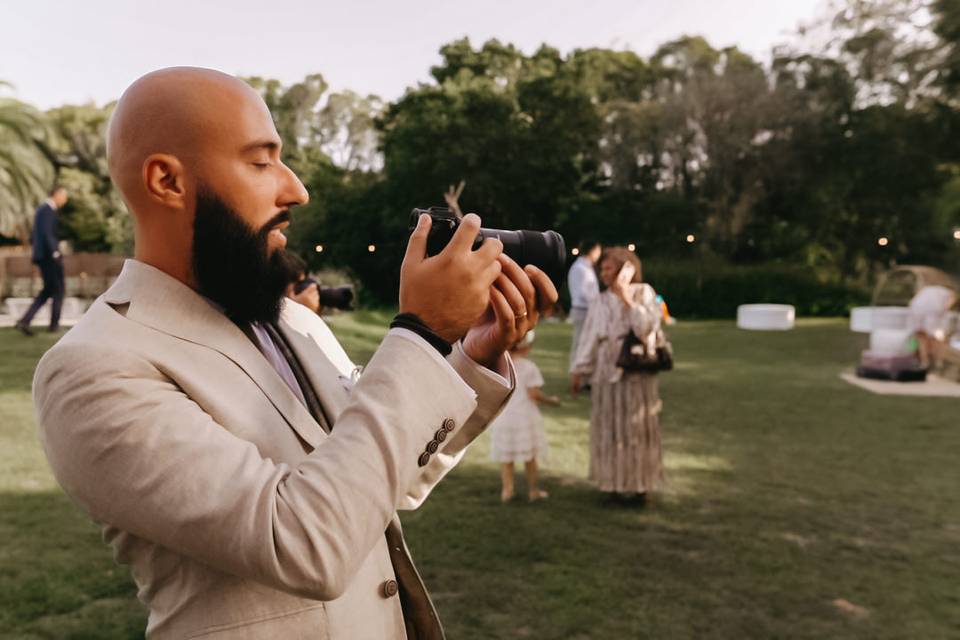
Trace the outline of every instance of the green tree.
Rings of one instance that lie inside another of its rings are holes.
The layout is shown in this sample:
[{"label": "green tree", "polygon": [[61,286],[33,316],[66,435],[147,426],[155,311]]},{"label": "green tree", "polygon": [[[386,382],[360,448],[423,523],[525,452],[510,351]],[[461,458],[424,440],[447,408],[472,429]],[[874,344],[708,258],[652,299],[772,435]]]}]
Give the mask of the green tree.
[{"label": "green tree", "polygon": [[106,131],[114,103],[101,107],[93,104],[79,105],[67,105],[49,110],[46,115],[52,132],[42,145],[44,152],[57,169],[58,179],[69,191],[70,199],[63,212],[63,236],[72,242],[76,251],[111,252],[125,254],[132,251],[133,239],[132,222],[126,207],[111,180],[106,160]]},{"label": "green tree", "polygon": [[257,77],[247,78],[247,82],[260,93],[271,112],[284,145],[284,159],[301,177],[309,182],[312,171],[319,170],[322,174],[330,163],[350,171],[378,170],[382,164],[378,149],[380,140],[374,125],[383,108],[383,102],[375,95],[362,96],[351,91],[328,92],[328,85],[321,74],[311,74],[301,82],[286,86],[276,80]]},{"label": "green tree", "polygon": [[465,179],[467,186],[460,203],[465,211],[474,210],[484,215],[487,224],[516,228],[541,228],[562,222],[569,216],[584,186],[596,170],[593,159],[600,121],[590,97],[557,51],[544,46],[528,58],[493,41],[474,51],[464,39],[441,49],[445,63],[431,70],[438,83],[413,90],[389,107],[379,123],[382,133],[386,175],[399,208],[409,211],[410,206],[438,203],[447,186]]},{"label": "green tree", "polygon": [[701,37],[686,37],[662,46],[650,60],[659,78],[657,99],[662,105],[663,118],[661,128],[664,137],[658,146],[666,155],[659,182],[664,186],[678,188],[685,198],[698,201],[703,213],[702,226],[706,233],[704,238],[714,249],[728,253],[734,250],[742,231],[750,222],[757,193],[757,139],[767,131],[769,104],[769,86],[763,68],[749,56],[734,47],[721,50],[714,49]]},{"label": "green tree", "polygon": [[[778,123],[762,155],[764,197],[756,209],[762,224],[748,232],[751,237],[763,236],[758,257],[781,254],[838,271],[848,278],[861,277],[894,261],[943,262],[949,236],[933,205],[950,177],[947,162],[956,160],[957,114],[945,101],[937,83],[941,76],[944,44],[930,28],[930,2],[919,0],[883,0],[876,2],[848,1],[837,4],[812,29],[821,43],[814,53],[799,53],[806,45],[781,50],[771,70],[775,87],[773,115]],[[887,246],[878,245],[879,237],[888,237]]]},{"label": "green tree", "polygon": [[320,147],[336,166],[341,167],[349,171],[369,171],[382,169],[382,158],[379,152],[380,141],[375,122],[383,111],[384,105],[381,99],[374,95],[363,96],[348,90],[343,92],[331,93],[319,113],[318,128]]},{"label": "green tree", "polygon": [[944,43],[944,61],[939,80],[949,95],[955,99],[960,89],[960,2],[956,0],[934,0],[932,7],[935,16],[934,30]]},{"label": "green tree", "polygon": [[920,101],[935,99],[939,96],[939,87],[944,69],[945,43],[936,33],[933,15],[939,2],[928,0],[840,0],[826,4],[826,10],[801,30],[805,36],[788,55],[808,54],[830,58],[844,65],[857,87],[857,106],[886,105],[898,102],[911,106]]},{"label": "green tree", "polygon": [[31,215],[39,201],[43,199],[53,182],[54,168],[44,155],[37,142],[47,134],[47,125],[43,114],[28,105],[10,97],[0,97],[0,235],[16,238],[23,242],[28,241],[32,222]]}]

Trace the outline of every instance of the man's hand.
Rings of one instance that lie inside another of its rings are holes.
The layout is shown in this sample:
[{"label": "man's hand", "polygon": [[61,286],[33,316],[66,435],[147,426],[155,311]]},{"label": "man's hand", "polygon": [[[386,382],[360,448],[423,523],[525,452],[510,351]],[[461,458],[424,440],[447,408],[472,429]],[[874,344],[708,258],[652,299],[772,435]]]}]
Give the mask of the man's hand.
[{"label": "man's hand", "polygon": [[505,352],[538,324],[540,314],[550,311],[558,298],[557,290],[547,275],[537,267],[529,265],[522,269],[508,256],[501,254],[498,259],[503,269],[489,290],[490,306],[478,323],[471,327],[463,342],[465,353],[473,360],[493,370],[497,370]]},{"label": "man's hand", "polygon": [[426,214],[420,216],[417,226],[410,238],[400,274],[400,313],[414,313],[433,331],[449,343],[461,339],[484,313],[490,303],[492,286],[501,272],[502,242],[488,238],[476,252],[471,249],[480,228],[480,218],[474,214],[465,215],[448,245],[437,256],[426,257],[427,239],[432,219]]},{"label": "man's hand", "polygon": [[[292,293],[292,291],[288,294],[292,299],[319,314],[321,310],[319,292],[318,286],[313,282],[299,293]],[[294,288],[291,284],[291,290]]]}]

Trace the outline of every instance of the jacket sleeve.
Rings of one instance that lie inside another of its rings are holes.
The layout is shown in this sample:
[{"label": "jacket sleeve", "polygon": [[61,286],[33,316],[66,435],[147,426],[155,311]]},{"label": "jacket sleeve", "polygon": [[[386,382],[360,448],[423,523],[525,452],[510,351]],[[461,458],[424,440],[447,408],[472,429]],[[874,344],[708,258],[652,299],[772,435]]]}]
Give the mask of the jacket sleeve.
[{"label": "jacket sleeve", "polygon": [[236,436],[215,421],[160,370],[143,357],[109,346],[65,341],[49,351],[38,366],[34,381],[34,397],[41,440],[55,475],[67,494],[98,522],[108,524],[221,570],[308,598],[331,601],[343,593],[422,470],[416,464],[424,445],[447,417],[462,429],[475,429],[476,401],[451,367],[437,363],[425,349],[408,340],[388,335],[366,368],[332,434],[296,467],[263,459],[255,445]]},{"label": "jacket sleeve", "polygon": [[453,352],[447,358],[447,362],[468,387],[476,393],[477,407],[462,425],[455,425],[454,431],[441,437],[442,424],[437,424],[433,439],[444,437],[443,443],[438,442],[438,448],[409,487],[399,508],[409,510],[418,508],[444,476],[458,464],[464,455],[468,446],[481,434],[506,403],[516,387],[516,372],[507,354],[507,379],[492,372],[470,359],[463,350],[462,344],[458,342],[454,346]]}]

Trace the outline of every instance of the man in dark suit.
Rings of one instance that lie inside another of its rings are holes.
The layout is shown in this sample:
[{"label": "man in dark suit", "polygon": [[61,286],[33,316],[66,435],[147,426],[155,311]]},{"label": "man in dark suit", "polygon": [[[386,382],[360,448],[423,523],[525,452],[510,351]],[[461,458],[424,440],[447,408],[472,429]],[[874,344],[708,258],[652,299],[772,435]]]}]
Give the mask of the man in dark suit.
[{"label": "man in dark suit", "polygon": [[32,241],[32,260],[40,269],[43,280],[43,287],[24,316],[16,323],[16,327],[27,336],[33,336],[30,325],[34,316],[48,299],[52,299],[49,331],[58,330],[60,314],[65,292],[65,283],[62,257],[58,247],[58,211],[67,203],[68,195],[65,188],[57,185],[50,193],[48,198],[36,211],[33,228]]}]

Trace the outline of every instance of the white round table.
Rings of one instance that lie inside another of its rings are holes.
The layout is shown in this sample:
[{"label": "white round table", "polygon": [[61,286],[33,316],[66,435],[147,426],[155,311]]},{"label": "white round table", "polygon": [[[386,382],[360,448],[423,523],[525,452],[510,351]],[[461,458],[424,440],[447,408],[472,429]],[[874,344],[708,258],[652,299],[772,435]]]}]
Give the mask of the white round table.
[{"label": "white round table", "polygon": [[737,326],[742,329],[751,330],[789,330],[794,327],[795,319],[795,309],[792,305],[776,304],[746,304],[738,306],[737,315]]}]

